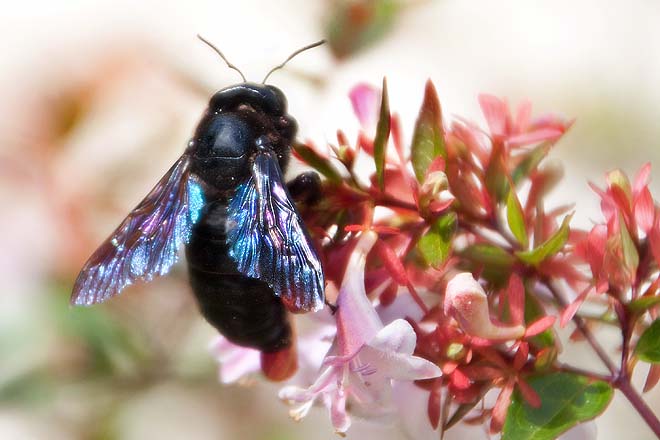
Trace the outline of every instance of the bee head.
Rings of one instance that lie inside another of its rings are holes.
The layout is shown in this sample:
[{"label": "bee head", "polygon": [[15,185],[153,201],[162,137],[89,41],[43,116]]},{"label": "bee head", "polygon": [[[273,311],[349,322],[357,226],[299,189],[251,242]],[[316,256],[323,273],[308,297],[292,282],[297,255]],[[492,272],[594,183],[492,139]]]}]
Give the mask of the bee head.
[{"label": "bee head", "polygon": [[249,175],[249,164],[251,158],[266,139],[269,146],[278,156],[282,170],[286,170],[290,148],[297,130],[296,121],[286,113],[287,104],[286,97],[278,88],[270,85],[247,83],[242,83],[218,91],[211,99],[207,110],[197,128],[190,145],[190,151],[200,165],[204,164],[202,173],[209,175],[218,189],[231,188],[237,182]]},{"label": "bee head", "polygon": [[230,111],[243,104],[251,106],[273,116],[280,116],[286,113],[287,107],[287,100],[281,90],[274,86],[263,84],[247,82],[227,87],[215,93],[211,99],[209,105],[209,109],[215,111]]},{"label": "bee head", "polygon": [[208,41],[198,35],[200,39],[214,50],[226,63],[228,67],[237,71],[243,79],[242,83],[222,89],[214,94],[210,100],[208,108],[197,128],[187,151],[195,158],[193,169],[201,177],[221,191],[234,187],[236,183],[249,175],[250,160],[260,149],[269,148],[277,154],[280,168],[285,172],[290,156],[290,149],[297,131],[297,122],[287,112],[287,99],[279,88],[265,83],[272,73],[285,66],[287,62],[301,52],[323,44],[323,40],[299,49],[292,54],[281,64],[270,70],[261,83],[247,82],[244,75],[237,67],[230,63],[221,51]]}]

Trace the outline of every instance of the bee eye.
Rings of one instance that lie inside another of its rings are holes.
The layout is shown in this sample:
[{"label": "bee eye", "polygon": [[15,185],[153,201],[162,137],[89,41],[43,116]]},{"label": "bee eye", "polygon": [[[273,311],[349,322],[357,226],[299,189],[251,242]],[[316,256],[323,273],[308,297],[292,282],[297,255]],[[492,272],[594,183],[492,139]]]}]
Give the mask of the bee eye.
[{"label": "bee eye", "polygon": [[270,85],[265,86],[271,91],[274,102],[277,102],[277,107],[280,109],[281,113],[286,113],[287,109],[287,100],[285,94],[277,87]]},{"label": "bee eye", "polygon": [[297,129],[297,122],[291,117],[286,115],[279,118],[276,123],[278,127],[280,133],[283,137],[289,139],[287,140],[292,140],[295,136]]}]

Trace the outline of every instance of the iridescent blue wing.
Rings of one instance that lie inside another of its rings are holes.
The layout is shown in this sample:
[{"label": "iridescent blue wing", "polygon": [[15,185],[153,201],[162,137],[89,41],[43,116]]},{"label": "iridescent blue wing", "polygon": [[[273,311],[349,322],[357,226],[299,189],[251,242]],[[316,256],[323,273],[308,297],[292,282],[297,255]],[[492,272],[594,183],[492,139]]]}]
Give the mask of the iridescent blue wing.
[{"label": "iridescent blue wing", "polygon": [[227,240],[229,245],[229,254],[236,263],[239,271],[244,275],[267,282],[291,312],[317,311],[324,306],[324,277],[320,261],[300,216],[284,183],[283,177],[275,155],[272,151],[261,151],[253,159],[250,179],[238,187],[228,206]]},{"label": "iridescent blue wing", "polygon": [[138,280],[149,281],[155,276],[165,274],[177,260],[180,244],[188,242],[193,224],[198,220],[204,200],[200,186],[188,173],[190,157],[184,154],[170,169],[151,191],[88,260],[78,276],[73,289],[71,304],[88,305],[102,302],[120,293],[123,288]]}]

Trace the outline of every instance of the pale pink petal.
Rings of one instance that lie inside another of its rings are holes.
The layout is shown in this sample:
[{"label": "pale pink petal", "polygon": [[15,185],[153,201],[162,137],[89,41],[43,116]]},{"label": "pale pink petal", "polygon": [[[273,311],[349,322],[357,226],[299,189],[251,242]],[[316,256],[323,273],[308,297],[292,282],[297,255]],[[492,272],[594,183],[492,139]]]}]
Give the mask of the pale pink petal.
[{"label": "pale pink petal", "polygon": [[373,368],[373,374],[377,377],[383,377],[403,381],[412,381],[432,378],[440,376],[442,372],[438,366],[427,360],[416,356],[405,355],[394,352],[384,351],[377,350],[369,346],[365,346],[360,352],[360,360]]},{"label": "pale pink petal", "polygon": [[525,100],[519,104],[516,115],[515,123],[516,129],[516,133],[521,133],[526,131],[531,119],[532,108],[532,104],[530,100]]},{"label": "pale pink petal", "polygon": [[[427,413],[427,408],[429,395],[428,391],[424,390],[410,382],[396,382],[393,386],[393,401],[397,408],[396,412],[407,435],[407,438],[419,440],[438,440],[439,436],[438,432],[434,430],[430,423]],[[454,428],[461,429],[460,425]],[[459,435],[453,438],[461,438]]]},{"label": "pale pink petal", "polygon": [[219,370],[219,378],[221,383],[227,384],[235,382],[243,377],[260,371],[261,366],[260,357],[260,352],[257,350],[236,345],[230,342],[221,335],[211,343],[210,350],[220,365]]},{"label": "pale pink petal", "polygon": [[338,372],[341,372],[341,369],[337,369],[333,367],[327,367],[320,375],[314,383],[308,388],[303,388],[296,386],[286,386],[281,389],[278,394],[279,398],[283,400],[295,402],[304,402],[315,399],[321,393],[332,387],[336,381]]},{"label": "pale pink petal", "polygon": [[647,235],[653,226],[655,218],[655,210],[654,201],[648,188],[644,187],[636,194],[634,201],[634,215],[637,226]]},{"label": "pale pink petal", "polygon": [[249,352],[245,352],[237,355],[232,359],[220,365],[220,382],[226,384],[235,382],[243,377],[260,371],[260,353],[256,350],[252,350]]},{"label": "pale pink petal", "polygon": [[605,219],[609,221],[614,216],[617,211],[617,206],[609,192],[604,191],[591,182],[589,182],[589,187],[601,197],[601,201],[600,206]]},{"label": "pale pink petal", "polygon": [[300,421],[308,414],[314,403],[314,400],[310,400],[296,408],[289,410],[289,416],[295,421]]},{"label": "pale pink petal", "polygon": [[375,338],[369,342],[369,346],[378,350],[395,352],[408,355],[412,355],[416,345],[416,335],[411,325],[405,319],[397,319],[379,331]]},{"label": "pale pink petal", "polygon": [[372,231],[364,231],[361,236],[350,258],[338,297],[337,304],[338,310],[336,314],[337,326],[338,347],[342,356],[350,356],[354,354],[366,343],[373,339],[383,326],[373,306],[366,295],[364,280],[364,271],[367,255],[377,240],[377,234]]},{"label": "pale pink petal", "polygon": [[293,402],[307,402],[312,401],[314,397],[313,393],[310,393],[308,389],[292,385],[288,385],[279,390],[278,397],[282,400]]},{"label": "pale pink petal", "polygon": [[330,408],[331,420],[336,432],[342,434],[348,430],[351,424],[351,420],[346,411],[346,394],[343,386],[338,386],[332,399]]},{"label": "pale pink petal", "polygon": [[493,323],[490,318],[488,300],[483,289],[470,273],[459,273],[452,278],[447,286],[444,303],[445,307],[444,312],[458,321],[459,325],[466,334],[490,340],[510,340],[517,339],[523,336],[526,328],[522,325],[506,326]]},{"label": "pale pink petal", "polygon": [[337,379],[343,372],[342,368],[336,368],[330,367],[323,371],[317,380],[308,389],[309,392],[313,394],[317,394],[322,392],[334,385]]},{"label": "pale pink petal", "polygon": [[488,124],[491,135],[496,136],[502,136],[506,135],[507,129],[508,105],[505,102],[494,96],[485,94],[481,94],[478,98],[483,113]]},{"label": "pale pink petal", "polygon": [[640,193],[643,189],[647,187],[650,182],[651,163],[647,161],[640,169],[637,173],[634,179],[633,188],[633,193],[635,196]]},{"label": "pale pink petal", "polygon": [[370,129],[375,127],[379,112],[380,98],[380,91],[379,89],[368,84],[361,83],[357,85],[348,93],[355,113],[363,128]]},{"label": "pale pink petal", "polygon": [[553,114],[543,114],[533,119],[531,123],[528,128],[533,131],[539,128],[553,128],[558,129],[564,132],[570,128],[575,121],[576,120],[565,120]]},{"label": "pale pink petal", "polygon": [[304,383],[308,383],[315,378],[320,370],[325,357],[333,348],[332,343],[335,337],[336,330],[334,322],[334,318],[329,311],[324,311],[312,314],[308,314],[296,317],[297,325],[299,330],[297,339],[298,355],[298,370],[297,379]]},{"label": "pale pink petal", "polygon": [[[593,227],[591,231],[587,234],[587,237],[578,242],[575,248],[575,254],[584,260],[589,264],[591,270],[592,276],[595,280],[598,287],[597,292],[603,292],[603,287],[607,288],[607,280],[602,278],[602,269],[604,261],[606,244],[607,244],[608,234],[607,225],[600,224]],[[564,312],[567,314],[570,312]]]},{"label": "pale pink petal", "polygon": [[377,312],[383,324],[387,325],[403,316],[407,317],[415,321],[419,321],[423,318],[424,313],[412,297],[411,295],[397,295],[393,302],[388,306],[382,306],[380,305],[376,307]]},{"label": "pale pink petal", "polygon": [[485,163],[487,161],[490,154],[490,147],[486,145],[484,133],[479,128],[469,121],[461,118],[457,117],[462,123],[453,122],[450,130],[452,135],[454,136],[466,145],[467,149],[476,155],[481,163]]},{"label": "pale pink petal", "polygon": [[352,411],[361,416],[366,417],[378,416],[391,410],[391,379],[375,373],[373,369],[369,371],[370,366],[365,364],[359,371],[353,371],[349,374],[350,380],[350,385],[351,403],[353,404]]},{"label": "pale pink petal", "polygon": [[376,374],[380,377],[402,380],[419,380],[438,376],[442,373],[438,366],[424,359],[412,356],[416,343],[416,335],[410,324],[402,319],[398,319],[382,329],[372,341],[361,349],[358,355],[362,373],[366,375]]},{"label": "pale pink petal", "polygon": [[563,131],[552,128],[542,128],[534,131],[509,137],[506,144],[512,147],[516,147],[535,144],[546,141],[555,141],[563,135]]},{"label": "pale pink petal", "polygon": [[471,273],[466,272],[462,272],[453,277],[448,284],[445,292],[444,303],[444,312],[447,316],[451,316],[450,313],[453,307],[453,303],[456,296],[461,294],[464,292],[474,292],[478,295],[485,294],[480,284],[474,280],[474,278]]}]

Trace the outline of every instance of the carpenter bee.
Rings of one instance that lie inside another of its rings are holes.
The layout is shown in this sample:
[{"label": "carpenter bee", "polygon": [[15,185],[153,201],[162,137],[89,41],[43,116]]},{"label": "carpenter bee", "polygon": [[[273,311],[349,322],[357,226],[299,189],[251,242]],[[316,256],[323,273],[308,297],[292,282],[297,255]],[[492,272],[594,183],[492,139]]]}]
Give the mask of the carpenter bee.
[{"label": "carpenter bee", "polygon": [[324,275],[320,260],[294,202],[314,198],[320,189],[320,178],[315,172],[303,173],[287,185],[284,178],[297,128],[296,120],[287,113],[287,100],[281,90],[265,83],[269,75],[299,53],[323,43],[318,42],[294,52],[285,62],[271,70],[261,84],[247,82],[243,74],[212,44],[199,37],[220,55],[227,65],[241,74],[244,82],[223,89],[214,94],[185,151],[151,191],[89,258],[75,281],[71,301],[75,305],[90,305],[102,302],[118,294],[127,286],[136,281],[150,281],[156,276],[166,274],[176,261],[180,246],[185,244],[190,283],[203,317],[231,342],[262,351],[262,369],[272,380],[284,379],[296,370],[295,353],[287,310],[294,313],[316,311],[324,307]]}]

